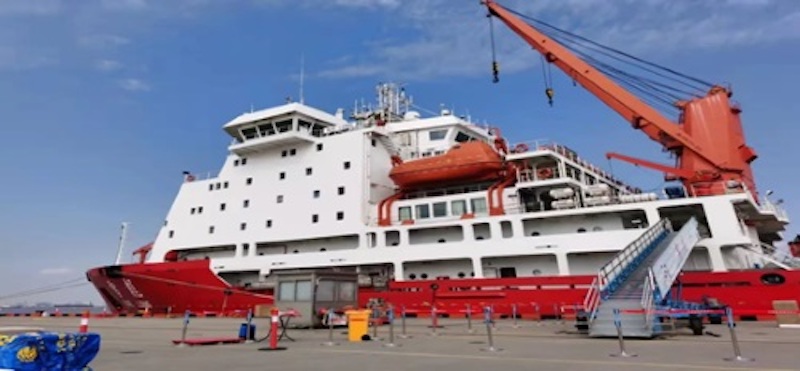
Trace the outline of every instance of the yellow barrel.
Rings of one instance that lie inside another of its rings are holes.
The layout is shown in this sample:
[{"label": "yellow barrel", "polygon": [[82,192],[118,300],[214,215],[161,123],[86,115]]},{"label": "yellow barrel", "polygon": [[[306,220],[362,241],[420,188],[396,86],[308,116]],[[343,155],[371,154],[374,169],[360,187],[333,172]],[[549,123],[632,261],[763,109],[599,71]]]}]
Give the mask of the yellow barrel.
[{"label": "yellow barrel", "polygon": [[362,341],[362,337],[368,333],[368,327],[371,311],[372,310],[349,310],[345,312],[347,317],[348,325],[348,339],[352,342],[358,342]]}]

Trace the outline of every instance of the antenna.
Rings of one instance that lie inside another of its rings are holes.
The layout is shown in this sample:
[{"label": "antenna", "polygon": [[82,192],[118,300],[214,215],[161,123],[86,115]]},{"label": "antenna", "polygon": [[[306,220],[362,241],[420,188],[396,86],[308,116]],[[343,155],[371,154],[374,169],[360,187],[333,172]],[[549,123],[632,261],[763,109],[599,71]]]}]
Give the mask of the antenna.
[{"label": "antenna", "polygon": [[122,255],[126,238],[128,225],[130,223],[124,222],[121,225],[121,231],[119,241],[118,251],[115,263],[115,265],[119,265],[121,263]]},{"label": "antenna", "polygon": [[300,82],[299,93],[300,103],[304,105],[304,54],[305,53],[301,54],[301,61]]}]

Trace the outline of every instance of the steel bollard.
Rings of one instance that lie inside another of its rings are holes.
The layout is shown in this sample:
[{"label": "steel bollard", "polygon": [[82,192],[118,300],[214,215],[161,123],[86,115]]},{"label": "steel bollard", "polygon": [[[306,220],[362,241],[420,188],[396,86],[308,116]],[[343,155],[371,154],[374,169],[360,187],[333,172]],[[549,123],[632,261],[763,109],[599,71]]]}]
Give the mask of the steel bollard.
[{"label": "steel bollard", "polygon": [[335,342],[334,343],[333,336],[334,329],[333,322],[333,313],[334,313],[332,309],[328,309],[325,315],[325,318],[327,318],[328,326],[328,341],[324,343],[321,344],[324,346],[336,346],[339,344]]},{"label": "steel bollard", "polygon": [[246,336],[246,340],[245,343],[253,343],[255,339],[250,336],[252,329],[252,325],[253,313],[252,309],[248,309],[247,316]]},{"label": "steel bollard", "polygon": [[395,320],[394,312],[394,308],[390,306],[387,312],[389,323],[389,342],[382,345],[385,347],[398,347],[401,345],[395,343],[394,328],[394,318]]},{"label": "steel bollard", "polygon": [[488,348],[481,348],[482,351],[486,351],[495,352],[503,350],[494,346],[492,333],[492,323],[493,325],[492,316],[492,312],[490,307],[486,306],[484,309],[484,321],[486,326],[487,332],[488,344]]},{"label": "steel bollard", "polygon": [[537,326],[541,326],[541,314],[539,305],[535,302],[533,302],[531,303],[534,309],[534,313],[536,318],[537,324]]},{"label": "steel bollard", "polygon": [[191,311],[187,310],[185,312],[182,331],[181,340],[181,341],[178,345],[178,347],[185,347],[187,343],[185,343],[188,327],[190,320],[190,312]]},{"label": "steel bollard", "polygon": [[515,302],[513,305],[512,303],[512,308],[513,324],[513,328],[519,328],[518,322],[517,319],[517,305]]},{"label": "steel bollard", "polygon": [[470,304],[466,304],[466,314],[468,330],[469,333],[474,333],[474,331],[472,327],[471,306]]},{"label": "steel bollard", "polygon": [[727,361],[752,362],[756,360],[752,358],[742,357],[740,349],[737,336],[735,330],[735,326],[732,309],[728,306],[726,309],[726,314],[728,322],[728,326],[730,331],[731,339],[734,351],[734,357],[723,358]]},{"label": "steel bollard", "polygon": [[616,328],[619,342],[620,353],[616,354],[610,354],[610,356],[615,357],[622,357],[627,358],[631,357],[635,357],[638,355],[634,354],[627,353],[625,348],[620,315],[620,310],[616,308],[613,309],[614,320],[614,324]]},{"label": "steel bollard", "polygon": [[438,324],[438,313],[435,305],[434,304],[431,308],[431,319],[432,323],[430,327],[432,328],[431,336],[437,336],[439,335],[435,329],[443,327]]},{"label": "steel bollard", "polygon": [[406,310],[404,305],[402,306],[401,307],[401,326],[402,332],[400,336],[399,337],[403,339],[407,339],[412,338],[412,336],[407,334],[406,331]]},{"label": "steel bollard", "polygon": [[380,341],[381,340],[378,336],[378,325],[379,325],[378,321],[380,314],[375,308],[373,308],[372,315],[372,323],[373,329],[372,340],[376,341]]}]

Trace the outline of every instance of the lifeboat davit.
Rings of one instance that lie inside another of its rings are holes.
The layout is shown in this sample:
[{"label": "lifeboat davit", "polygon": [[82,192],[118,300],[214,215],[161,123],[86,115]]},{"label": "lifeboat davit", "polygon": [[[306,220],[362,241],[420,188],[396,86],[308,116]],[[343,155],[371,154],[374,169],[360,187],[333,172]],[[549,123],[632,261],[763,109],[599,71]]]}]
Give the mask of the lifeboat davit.
[{"label": "lifeboat davit", "polygon": [[501,156],[488,144],[484,142],[475,141],[456,144],[443,155],[409,161],[395,166],[388,175],[401,189],[412,189],[435,185],[439,186],[467,182],[495,180],[500,178],[504,165]]}]

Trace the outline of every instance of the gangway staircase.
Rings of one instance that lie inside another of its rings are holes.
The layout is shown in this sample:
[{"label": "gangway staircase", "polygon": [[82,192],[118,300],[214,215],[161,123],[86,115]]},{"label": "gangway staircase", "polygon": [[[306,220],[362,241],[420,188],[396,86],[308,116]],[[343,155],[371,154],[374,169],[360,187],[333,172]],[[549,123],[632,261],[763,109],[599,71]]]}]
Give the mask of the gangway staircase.
[{"label": "gangway staircase", "polygon": [[615,316],[614,311],[618,309],[623,337],[651,338],[659,333],[660,328],[653,313],[662,299],[666,298],[672,285],[696,243],[700,240],[697,221],[693,216],[679,231],[675,232],[669,219],[662,219],[621,251],[608,263],[602,267],[588,292],[584,302],[590,337],[617,337],[617,332],[614,322]]}]

